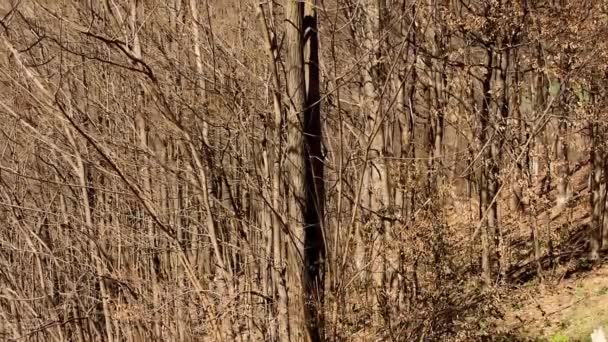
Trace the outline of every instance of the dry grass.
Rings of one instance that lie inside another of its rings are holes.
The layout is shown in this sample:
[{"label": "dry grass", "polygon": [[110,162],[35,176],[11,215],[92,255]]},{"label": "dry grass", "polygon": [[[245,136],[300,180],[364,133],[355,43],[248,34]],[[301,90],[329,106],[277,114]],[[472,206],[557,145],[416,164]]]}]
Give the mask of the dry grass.
[{"label": "dry grass", "polygon": [[556,285],[532,285],[513,291],[513,300],[506,305],[505,325],[510,329],[520,332],[524,337],[556,340],[562,338],[566,341],[588,341],[592,330],[601,325],[607,326],[608,320],[608,266],[604,265],[590,272],[579,274]]}]

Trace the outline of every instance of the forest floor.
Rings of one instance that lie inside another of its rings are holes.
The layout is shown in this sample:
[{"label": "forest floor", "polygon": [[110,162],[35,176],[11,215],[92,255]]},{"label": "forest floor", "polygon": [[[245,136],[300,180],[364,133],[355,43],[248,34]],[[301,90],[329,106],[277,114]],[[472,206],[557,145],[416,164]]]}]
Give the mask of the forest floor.
[{"label": "forest floor", "polygon": [[530,283],[514,291],[510,301],[505,306],[505,323],[509,330],[517,331],[522,340],[561,342],[576,341],[590,341],[590,333],[600,325],[608,329],[608,264],[604,258],[604,263],[596,265],[590,270],[575,273],[568,278],[552,284],[538,283],[534,284]]},{"label": "forest floor", "polygon": [[544,217],[551,217],[551,223],[547,226],[546,222],[535,221],[519,217],[513,217],[511,227],[521,227],[521,229],[511,228],[514,240],[526,240],[526,235],[532,225],[537,225],[540,234],[551,236],[555,243],[555,249],[551,256],[544,250],[540,265],[543,274],[539,275],[531,256],[510,274],[511,279],[520,285],[507,291],[503,309],[505,313],[504,321],[506,329],[517,334],[517,340],[545,341],[556,342],[589,341],[591,332],[599,326],[608,327],[608,255],[604,254],[602,259],[594,263],[589,262],[587,258],[588,249],[589,195],[586,182],[590,170],[587,165],[579,168],[572,179],[577,194],[566,211],[558,215],[559,208],[546,209]]}]

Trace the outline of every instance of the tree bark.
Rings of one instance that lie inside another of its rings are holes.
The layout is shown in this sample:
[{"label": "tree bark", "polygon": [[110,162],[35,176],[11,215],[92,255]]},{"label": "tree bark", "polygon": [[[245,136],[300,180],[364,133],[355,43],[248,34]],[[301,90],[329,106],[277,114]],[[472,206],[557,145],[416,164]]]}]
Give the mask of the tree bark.
[{"label": "tree bark", "polygon": [[494,227],[495,219],[495,212],[492,201],[494,188],[493,161],[492,145],[489,139],[495,138],[487,135],[491,122],[491,111],[492,97],[491,92],[493,73],[494,59],[494,52],[491,48],[487,50],[486,73],[483,80],[482,89],[482,108],[480,118],[479,146],[483,149],[482,153],[483,157],[483,163],[481,171],[480,190],[481,239],[482,249],[482,274],[486,285],[490,285],[492,280],[491,257],[490,234]]},{"label": "tree bark", "polygon": [[388,177],[388,169],[385,157],[385,130],[384,126],[385,110],[382,105],[382,95],[376,86],[383,83],[382,75],[384,71],[382,51],[383,43],[380,38],[383,34],[382,27],[382,22],[386,9],[386,4],[384,0],[376,1],[368,0],[363,17],[365,27],[363,44],[367,62],[362,71],[362,78],[363,84],[361,97],[363,110],[362,114],[365,118],[365,135],[367,146],[363,184],[363,195],[362,200],[366,213],[364,221],[371,223],[366,226],[371,227],[371,244],[369,253],[370,261],[369,271],[372,279],[372,303],[374,314],[374,319],[378,324],[380,316],[384,309],[383,301],[385,257],[384,248],[388,223],[383,217],[388,213],[391,198]]},{"label": "tree bark", "polygon": [[[322,317],[323,269],[324,245],[321,231],[322,203],[322,170],[320,162],[320,127],[318,102],[319,96],[318,73],[318,61],[316,31],[316,14],[306,18],[307,27],[303,27],[305,10],[303,1],[286,0],[286,27],[285,31],[286,51],[285,64],[289,107],[287,113],[287,139],[285,169],[287,176],[289,206],[287,223],[289,234],[288,240],[287,280],[290,305],[289,330],[289,338],[293,341],[319,341],[323,339]],[[309,34],[309,65],[305,68],[304,59],[304,30]],[[306,89],[307,82],[305,70],[307,70],[309,90]],[[288,332],[283,329],[282,335]]]},{"label": "tree bark", "polygon": [[591,223],[590,246],[590,252],[589,257],[591,260],[595,260],[599,259],[599,252],[601,247],[601,237],[603,209],[605,202],[602,202],[602,188],[604,163],[603,154],[600,148],[600,131],[599,124],[595,123],[591,123],[590,126],[592,141],[591,161],[592,165],[591,178]]},{"label": "tree bark", "polygon": [[322,153],[322,132],[320,99],[319,49],[318,26],[316,8],[307,3],[303,24],[305,48],[306,104],[304,116],[306,187],[305,220],[306,224],[305,233],[305,267],[307,271],[304,290],[307,297],[306,308],[307,324],[313,340],[324,340],[324,290],[326,250],[324,228],[323,230],[325,188],[324,181],[324,159]]}]

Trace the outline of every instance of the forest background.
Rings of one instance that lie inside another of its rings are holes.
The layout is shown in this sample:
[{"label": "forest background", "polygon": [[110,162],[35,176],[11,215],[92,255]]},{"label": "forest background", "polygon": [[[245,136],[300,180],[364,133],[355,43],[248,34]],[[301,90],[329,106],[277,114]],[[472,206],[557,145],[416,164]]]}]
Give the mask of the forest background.
[{"label": "forest background", "polygon": [[608,2],[601,0],[318,0],[312,1],[154,0],[0,0],[0,319],[0,336],[7,339],[41,341],[161,341],[482,340],[514,335],[498,323],[511,290],[523,283],[551,282],[599,260],[608,247],[606,133],[606,90],[608,71]]}]

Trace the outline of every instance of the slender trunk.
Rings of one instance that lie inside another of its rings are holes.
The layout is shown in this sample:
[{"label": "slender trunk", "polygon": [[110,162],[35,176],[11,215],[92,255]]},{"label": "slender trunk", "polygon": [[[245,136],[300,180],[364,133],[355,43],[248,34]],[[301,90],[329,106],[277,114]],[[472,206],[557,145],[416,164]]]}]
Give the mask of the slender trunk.
[{"label": "slender trunk", "polygon": [[[570,81],[568,76],[564,78],[560,79],[559,111],[558,124],[558,130],[555,143],[556,143],[555,149],[557,160],[556,164],[557,184],[557,198],[556,203],[560,211],[565,208],[570,198],[571,192],[569,189],[569,171],[568,148],[568,113],[570,109],[570,102],[571,96]],[[564,58],[566,64],[562,67],[567,75],[571,73],[572,68],[571,63],[572,58],[570,49],[567,47],[565,53],[567,58]]]},{"label": "slender trunk", "polygon": [[385,109],[382,103],[382,95],[376,86],[384,84],[383,74],[385,73],[382,55],[384,45],[379,38],[382,34],[382,22],[386,9],[385,1],[369,1],[364,16],[365,31],[363,45],[365,49],[363,53],[367,55],[367,62],[362,75],[363,85],[361,97],[363,104],[362,108],[365,119],[365,134],[368,150],[363,184],[364,198],[364,204],[369,212],[367,217],[372,223],[369,272],[371,275],[373,284],[371,288],[374,317],[377,325],[385,306],[384,301],[385,254],[386,231],[389,227],[388,223],[382,216],[386,215],[391,205],[391,199],[388,178],[388,169],[385,157]]},{"label": "slender trunk", "polygon": [[[492,198],[496,197],[499,190],[502,186],[500,172],[503,159],[504,133],[508,129],[507,124],[512,110],[510,93],[512,84],[509,74],[511,66],[511,52],[508,47],[503,53],[498,56],[500,63],[500,75],[498,88],[502,88],[501,95],[495,117],[495,126],[497,131],[492,143],[492,161],[494,180],[494,188],[492,194]],[[506,246],[503,239],[504,239],[500,221],[499,202],[497,197],[493,204],[493,208],[492,213],[494,217],[494,234],[496,253],[500,274],[503,279],[507,269],[506,260]]]},{"label": "slender trunk", "polygon": [[[150,220],[143,220],[148,236],[150,252],[149,269],[149,279],[152,292],[154,312],[153,317],[154,334],[155,338],[161,338],[162,335],[160,321],[155,309],[159,307],[159,290],[157,270],[158,266],[156,265],[159,257],[156,253],[156,234],[153,222]],[[141,47],[138,33],[138,20],[141,16],[141,5],[138,0],[132,0],[129,24],[130,31],[133,36],[133,54],[141,59]],[[137,108],[135,115],[135,124],[140,147],[143,152],[148,151],[148,131],[146,121],[141,109]],[[153,202],[150,178],[149,161],[145,152],[141,160],[143,165],[141,175],[143,182],[142,190],[145,197],[151,202]],[[141,83],[139,93],[136,99],[141,108],[145,107],[145,87]]]},{"label": "slender trunk", "polygon": [[[415,102],[417,74],[415,65],[418,58],[416,36],[416,29],[410,29],[409,23],[402,23],[402,35],[409,36],[412,41],[411,46],[411,61],[407,58],[404,69],[399,78],[399,84],[398,107],[401,112],[399,118],[401,137],[401,149],[399,157],[406,160],[402,165],[401,179],[400,183],[406,188],[398,190],[397,197],[395,201],[396,208],[400,208],[402,217],[408,217],[409,213],[413,212],[412,203],[414,187],[411,184],[413,180],[413,168],[409,159],[413,157],[414,146]],[[413,8],[412,18],[416,17],[415,8]]]},{"label": "slender trunk", "polygon": [[494,228],[495,220],[493,204],[491,203],[495,187],[493,183],[494,181],[493,169],[492,146],[488,146],[489,139],[495,138],[487,135],[490,125],[492,96],[491,91],[493,71],[493,57],[494,53],[491,48],[487,54],[487,59],[486,74],[482,86],[482,108],[480,118],[481,121],[479,139],[479,146],[484,149],[482,153],[484,163],[482,164],[480,186],[481,228],[482,260],[482,266],[483,278],[487,286],[492,283],[491,261],[490,231]]},{"label": "slender trunk", "polygon": [[516,48],[513,53],[514,81],[513,79],[514,89],[513,100],[514,102],[512,119],[514,130],[513,134],[517,155],[524,153],[524,157],[517,161],[511,188],[512,192],[510,209],[520,215],[520,217],[525,205],[526,205],[523,191],[525,182],[524,175],[524,170],[528,169],[527,161],[528,151],[528,147],[525,143],[529,140],[526,134],[526,123],[522,114],[521,108],[522,92],[520,85],[519,55]]},{"label": "slender trunk", "polygon": [[603,180],[601,192],[602,197],[602,201],[604,204],[603,208],[603,213],[601,229],[601,245],[600,250],[604,251],[608,250],[608,184],[605,177],[608,177],[608,163],[606,160],[607,155],[605,149],[601,152],[603,152],[603,165],[604,163],[603,172]]},{"label": "slender trunk", "polygon": [[[548,194],[548,188],[551,182],[551,172],[550,174],[551,164],[548,137],[550,134],[544,126],[542,133],[535,135],[534,140],[535,146],[533,179],[532,184],[535,190],[539,190],[535,195],[535,209],[533,212],[536,220],[540,213],[538,208],[545,199]],[[547,105],[549,94],[550,83],[547,76],[544,71],[540,70],[536,75],[535,90],[535,107],[537,116],[533,119],[538,119],[539,113],[542,113]],[[535,230],[533,240],[535,257],[537,266],[537,271],[542,280],[543,270],[541,260],[542,252],[541,247],[541,236],[539,228],[540,224],[532,228]],[[537,61],[540,67],[544,67],[544,62],[542,46],[540,43],[537,47]]]},{"label": "slender trunk", "polygon": [[278,48],[272,24],[272,8],[265,14],[261,5],[259,9],[261,25],[266,37],[265,41],[274,88],[272,94],[274,119],[269,121],[273,123],[271,131],[274,144],[268,147],[265,155],[267,174],[267,178],[269,182],[269,199],[271,204],[268,210],[266,219],[269,225],[269,233],[267,246],[271,262],[269,266],[270,270],[268,289],[273,296],[277,296],[276,307],[270,308],[268,313],[270,326],[269,331],[269,341],[289,341],[289,314],[287,286],[284,276],[285,259],[284,250],[284,244],[280,216],[282,212],[280,203],[281,185],[283,181],[281,174],[281,167],[283,154],[281,150],[282,146],[282,138],[281,127],[285,111],[280,100],[281,83],[278,71]]},{"label": "slender trunk", "polygon": [[[186,245],[186,239],[183,228],[178,215],[181,211],[178,178],[175,174],[164,174],[165,181],[162,185],[163,193],[162,207],[166,210],[165,214],[169,221],[176,229],[177,244],[181,247]],[[159,150],[163,150],[162,157],[163,164],[168,163],[179,169],[180,165],[180,159],[178,153],[174,153],[176,147],[171,138],[167,137],[163,144],[158,144]],[[186,311],[179,301],[175,303],[177,339],[181,342],[186,340]],[[179,255],[172,253],[171,258],[171,263],[174,268],[175,285],[179,288],[185,284],[184,270],[179,261]],[[172,0],[173,9],[170,14],[170,26],[175,32],[179,32],[179,14],[182,10],[183,0]],[[170,41],[170,48],[174,58],[178,59],[179,44],[175,38]],[[172,79],[177,93],[182,91],[181,82],[181,75],[174,75]],[[191,256],[187,255],[189,261],[191,262]],[[178,119],[179,121],[180,110],[178,109]]]},{"label": "slender trunk", "polygon": [[[308,67],[309,84],[310,88],[307,95],[304,58],[304,18],[305,10],[303,1],[286,0],[286,56],[285,63],[289,109],[287,113],[287,139],[285,168],[287,176],[289,202],[288,219],[288,247],[287,280],[290,291],[289,295],[290,307],[289,338],[294,341],[321,341],[323,337],[321,322],[322,318],[318,305],[324,284],[317,283],[322,280],[323,239],[320,222],[321,205],[317,191],[320,184],[313,179],[322,175],[322,170],[315,170],[314,166],[319,166],[318,161],[310,162],[309,152],[313,158],[320,148],[320,126],[318,120],[319,113],[317,108],[318,84],[316,53],[316,16],[307,17],[307,33],[310,33],[310,63]],[[316,104],[309,108],[307,101],[307,96]],[[307,138],[309,128],[318,130]]]},{"label": "slender trunk", "polygon": [[[214,258],[218,267],[218,272],[215,283],[220,293],[224,293],[228,295],[232,298],[233,293],[232,278],[232,273],[220,247],[220,233],[213,217],[213,210],[210,198],[211,194],[209,187],[210,181],[208,178],[207,166],[202,163],[198,150],[195,147],[193,142],[189,139],[188,145],[195,169],[195,178],[198,184],[201,188],[198,195],[199,201],[205,210],[204,219],[207,227]],[[200,46],[200,38],[199,27],[200,23],[198,6],[196,0],[190,0],[189,4],[192,20],[193,46],[196,70],[199,75],[196,82],[196,93],[198,96],[198,100],[202,107],[207,107],[207,102],[206,85],[202,78],[203,72],[203,64]],[[229,316],[222,320],[222,327],[229,340],[234,340],[234,327],[232,323],[233,319]],[[208,125],[205,119],[203,123],[202,138],[205,145],[209,146],[208,129]],[[228,298],[221,298],[223,310],[227,310]]]},{"label": "slender trunk", "polygon": [[557,172],[557,207],[564,210],[570,198],[571,192],[569,189],[569,172],[568,149],[567,137],[568,133],[566,113],[563,109],[562,114],[559,119],[556,151],[557,157],[556,174]]},{"label": "slender trunk", "polygon": [[[93,234],[95,227],[96,229],[92,211],[95,204],[95,199],[92,188],[91,175],[84,163],[80,154],[75,154],[77,170],[76,170],[80,183],[83,208],[85,218],[86,230]],[[103,312],[103,321],[105,329],[105,339],[108,341],[114,341],[114,336],[112,328],[112,322],[109,301],[109,296],[106,287],[105,282],[103,281],[105,273],[97,245],[91,240],[89,244],[90,253],[95,265],[95,269],[97,273],[100,299]],[[72,134],[67,127],[66,132],[74,147],[77,146]],[[96,243],[101,243],[101,241]]]},{"label": "slender trunk", "polygon": [[305,276],[306,314],[307,325],[313,339],[319,341],[324,340],[324,314],[325,259],[326,253],[325,236],[323,227],[324,209],[324,162],[322,152],[322,131],[320,105],[319,45],[317,15],[315,8],[308,4],[305,10],[305,16],[303,22],[305,49],[306,107],[304,114],[306,188],[305,219],[305,258],[304,263],[306,272]]},{"label": "slender trunk", "polygon": [[591,123],[590,126],[592,140],[591,161],[592,165],[591,182],[591,218],[590,251],[589,259],[596,260],[599,258],[599,252],[601,245],[601,228],[603,206],[601,189],[602,187],[602,174],[604,167],[603,153],[600,148],[600,131],[599,124],[595,123]]}]

